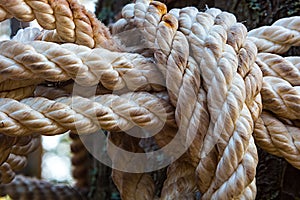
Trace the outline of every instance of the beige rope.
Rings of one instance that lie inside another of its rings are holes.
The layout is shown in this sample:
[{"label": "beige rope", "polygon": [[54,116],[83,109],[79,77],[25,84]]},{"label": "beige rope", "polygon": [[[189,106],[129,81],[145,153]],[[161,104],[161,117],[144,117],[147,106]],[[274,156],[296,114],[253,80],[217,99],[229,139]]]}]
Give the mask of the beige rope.
[{"label": "beige rope", "polygon": [[299,133],[300,129],[277,119],[274,115],[273,116],[270,112],[264,111],[261,116],[261,117],[257,122],[255,126],[254,134],[256,142],[258,145],[268,152],[277,156],[284,158],[296,168],[300,169],[300,156],[299,158],[300,150],[299,142],[300,140]]},{"label": "beige rope", "polygon": [[263,85],[261,93],[263,100],[263,108],[273,112],[280,117],[283,117],[288,119],[295,120],[300,119],[300,86],[293,86],[288,82],[283,79],[275,77],[267,76],[263,78]]},{"label": "beige rope", "polygon": [[68,199],[81,200],[85,198],[77,191],[73,188],[69,186],[65,185],[54,185],[46,181],[40,180],[33,178],[29,178],[22,176],[18,175],[11,183],[7,184],[0,185],[0,196],[9,195],[13,199],[31,200],[34,197],[35,200],[42,200],[46,198],[50,200],[64,199]]},{"label": "beige rope", "polygon": [[100,128],[111,131],[125,131],[136,125],[150,130],[163,128],[166,125],[176,127],[173,116],[174,112],[172,107],[166,102],[148,93],[128,93],[120,96],[114,95],[108,95],[96,96],[94,101],[80,97],[64,97],[53,100],[49,100],[41,97],[24,99],[20,102],[10,99],[0,99],[0,120],[2,124],[0,131],[7,135],[18,136],[28,135],[35,131],[45,135],[51,135],[60,134],[70,130],[81,134],[94,132]]},{"label": "beige rope", "polygon": [[191,165],[191,161],[186,160],[189,156],[184,154],[182,157],[174,162],[168,167],[167,178],[164,183],[164,185],[161,194],[161,200],[186,199],[185,200],[191,199],[190,200],[196,199],[195,198],[195,193],[197,190],[196,180],[195,173],[195,169],[196,168]]},{"label": "beige rope", "polygon": [[38,41],[32,42],[28,44],[24,44],[13,41],[5,41],[0,43],[0,47],[2,50],[0,54],[1,68],[1,73],[0,80],[3,81],[9,79],[36,79],[39,83],[42,76],[44,80],[53,81],[63,81],[73,78],[79,85],[92,86],[101,83],[107,88],[111,90],[118,90],[127,87],[132,90],[162,90],[163,86],[160,73],[154,66],[152,61],[136,54],[111,52],[107,50],[98,48],[92,50],[86,47],[71,44],[61,45]]},{"label": "beige rope", "polygon": [[248,35],[251,40],[255,43],[259,51],[259,52],[263,52],[276,53],[281,54],[287,51],[290,47],[295,46],[300,46],[300,31],[299,27],[300,19],[299,15],[298,16],[280,19],[275,22],[270,26],[265,26],[254,29],[249,31]]},{"label": "beige rope", "polygon": [[280,78],[287,81],[288,82],[293,86],[300,86],[300,57],[282,57],[279,55],[268,53],[259,53],[256,62],[260,68],[263,73],[264,76],[271,76]]},{"label": "beige rope", "polygon": [[[126,50],[140,53],[143,55],[153,56],[154,44],[157,37],[156,33],[157,31],[157,27],[161,20],[162,16],[166,14],[167,10],[166,5],[162,3],[157,1],[143,0],[138,0],[134,3],[128,4],[122,9],[122,18],[112,25],[112,28],[111,28],[113,36],[118,38],[125,46]],[[136,38],[140,38],[136,44]]]},{"label": "beige rope", "polygon": [[15,17],[20,20],[28,22],[36,19],[40,26],[48,30],[55,30],[44,33],[43,38],[44,40],[60,42],[70,42],[87,46],[91,48],[99,46],[109,49],[117,49],[119,48],[113,40],[107,28],[96,19],[95,15],[88,11],[75,0],[55,0],[51,1],[43,0],[25,0],[8,1],[2,0],[0,3],[0,19],[4,19],[12,17]]},{"label": "beige rope", "polygon": [[[243,81],[237,76],[234,76],[238,79],[232,81],[232,77],[227,75],[233,72],[227,71],[225,71],[226,55],[231,66],[236,66],[236,67],[233,71],[237,69],[238,65],[234,63],[234,57],[235,53],[228,47],[225,46],[225,51],[229,53],[223,54],[224,57],[219,53],[222,46],[226,40],[226,31],[235,24],[235,20],[233,16],[226,13],[222,13],[218,10],[213,9],[208,10],[204,13],[199,13],[195,10],[191,8],[187,8],[179,11],[172,11],[178,14],[180,23],[179,27],[187,37],[191,45],[192,52],[197,62],[201,63],[200,67],[204,81],[204,87],[208,92],[207,97],[208,109],[210,112],[211,119],[210,129],[206,136],[206,141],[204,141],[203,152],[206,152],[206,156],[210,157],[205,160],[201,160],[197,170],[200,177],[200,191],[205,192],[203,198],[211,198],[210,195],[212,195],[213,189],[206,191],[213,177],[211,173],[217,164],[217,160],[213,161],[212,158],[217,159],[212,155],[207,155],[211,149],[211,146],[217,143],[212,141],[222,142],[218,138],[214,139],[208,139],[212,132],[209,131],[214,130],[214,135],[219,135],[215,132],[222,129],[211,128],[217,122],[214,116],[219,114],[213,111],[223,110],[220,108],[212,108],[212,104],[219,103],[223,101],[217,96],[224,94],[222,90],[226,88],[219,86],[223,85],[229,84],[228,88],[230,88],[230,80],[235,86],[232,88],[240,88],[240,91],[246,90],[240,86],[244,85]],[[226,72],[226,81],[222,81],[223,76],[217,75],[219,71],[213,71],[213,69],[219,69],[214,66],[216,63],[211,60],[218,60],[222,60],[220,69],[224,70],[224,74]],[[215,172],[219,174],[215,177],[222,177],[224,178],[215,182],[219,184],[227,179],[221,173],[230,175],[230,170],[225,173],[223,172]],[[249,174],[249,180],[243,179],[246,183],[243,187],[247,188],[254,178],[253,174]],[[225,144],[218,146],[218,150],[222,156],[223,149],[222,145],[226,146],[227,136],[224,139]],[[244,30],[236,26],[236,30],[240,31],[242,30],[245,39],[245,28]],[[216,189],[221,186],[211,184],[212,188]],[[248,138],[251,137],[251,129],[248,129]],[[252,168],[255,166],[255,162],[251,162],[253,165],[246,166]],[[216,91],[208,89],[213,86],[215,86]],[[220,125],[222,125],[226,119],[222,118]],[[207,37],[207,32],[211,32],[211,36]],[[239,188],[235,191],[239,190],[242,192],[245,189]],[[239,93],[234,92],[234,96]],[[251,154],[255,159],[255,154]],[[218,166],[218,170],[223,167]],[[224,114],[229,112],[228,109]],[[230,157],[230,153],[226,155]],[[233,118],[233,121],[238,120]],[[243,100],[241,98],[237,101]],[[243,39],[241,43],[243,45]],[[252,58],[252,64],[254,61]],[[215,75],[217,78],[213,78]],[[215,96],[209,96],[213,94]],[[248,114],[246,111],[246,117]],[[252,123],[250,119],[250,125]],[[235,125],[238,122],[234,122]],[[228,144],[231,144],[230,140]],[[207,162],[206,164],[202,162]],[[201,173],[202,171],[206,173]],[[244,97],[240,96],[239,98]],[[255,57],[255,55],[251,57]],[[220,81],[216,82],[213,81]]]},{"label": "beige rope", "polygon": [[[122,156],[122,153],[119,153],[120,150],[116,149],[108,143],[108,147],[107,151],[112,161],[112,178],[120,193],[122,200],[140,200],[138,199],[152,200],[154,197],[154,188],[155,190],[154,182],[150,174],[146,173],[129,173],[125,171],[120,171],[114,168],[114,166],[121,166],[125,167],[128,163],[133,162],[146,162],[142,160],[135,160],[132,158]],[[127,151],[141,153],[145,151],[139,146],[139,139],[130,136],[125,134],[115,133],[110,133],[109,138],[110,141],[123,150]]]}]

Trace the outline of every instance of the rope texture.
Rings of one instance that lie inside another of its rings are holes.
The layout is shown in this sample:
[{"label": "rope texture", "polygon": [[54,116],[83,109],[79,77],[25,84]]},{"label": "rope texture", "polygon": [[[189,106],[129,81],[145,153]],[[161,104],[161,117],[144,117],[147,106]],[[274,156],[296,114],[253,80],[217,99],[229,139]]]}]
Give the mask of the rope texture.
[{"label": "rope texture", "polygon": [[13,17],[17,18],[18,20],[28,22],[36,19],[40,26],[47,30],[55,30],[53,31],[46,31],[43,35],[43,40],[58,42],[69,42],[87,46],[91,48],[98,46],[104,47],[108,49],[119,49],[116,43],[112,38],[107,27],[97,20],[94,14],[88,11],[75,0],[55,0],[51,1],[45,0],[20,0],[10,1],[0,0],[0,21]]},{"label": "rope texture", "polygon": [[29,199],[42,200],[46,198],[50,200],[65,200],[69,199],[80,200],[86,199],[77,191],[70,187],[66,185],[54,185],[51,183],[33,178],[24,177],[18,174],[12,182],[8,184],[4,184],[0,185],[0,196],[7,194],[13,199]]},{"label": "rope texture", "polygon": [[[256,143],[275,155],[282,157],[299,169],[299,106],[300,93],[299,86],[300,57],[291,57],[285,58],[271,53],[284,53],[292,46],[299,46],[299,17],[280,19],[271,26],[261,27],[248,32],[243,24],[238,23],[232,14],[213,8],[200,12],[194,8],[172,9],[168,13],[165,4],[148,0],[139,0],[124,7],[122,11],[122,18],[112,26],[112,36],[121,41],[125,51],[135,53],[120,53],[106,28],[94,19],[73,0],[27,1],[16,0],[4,5],[4,1],[0,1],[0,20],[14,16],[25,21],[30,21],[35,18],[48,29],[56,31],[45,32],[40,36],[55,42],[69,42],[86,45],[87,47],[71,44],[58,44],[42,41],[6,41],[0,43],[0,89],[3,96],[0,100],[0,131],[4,137],[28,136],[35,132],[47,135],[62,134],[69,130],[79,134],[91,133],[101,128],[110,131],[110,140],[120,147],[135,152],[142,152],[139,141],[122,133],[136,126],[150,130],[163,129],[160,133],[155,135],[156,143],[161,147],[169,143],[176,133],[180,134],[182,140],[178,143],[188,151],[178,160],[169,166],[167,178],[162,189],[161,199],[194,199],[196,190],[201,192],[201,199],[255,199],[256,191],[255,181],[256,167],[258,161],[256,148],[252,134],[255,138]],[[114,170],[112,177],[120,192],[123,199],[154,199],[154,183],[149,173],[133,174]],[[65,81],[72,79],[82,87],[98,85],[100,94],[91,99],[88,95],[70,97],[70,89],[63,89],[52,95],[51,90],[35,86],[44,81]],[[9,182],[13,176],[13,169],[23,166],[24,160],[21,155],[7,153],[12,143],[2,149],[5,155],[0,166],[1,178]],[[121,161],[122,165],[131,162],[118,157],[118,153],[113,148],[108,150],[113,161]],[[108,90],[126,90],[121,94],[106,94],[102,87]],[[34,90],[37,97],[27,98]],[[82,32],[92,29],[93,35]],[[27,87],[33,87],[31,91],[25,92]],[[44,9],[35,9],[42,5]],[[24,95],[16,96],[17,92]],[[104,48],[94,48],[98,45]],[[168,92],[155,93],[164,90]]]},{"label": "rope texture", "polygon": [[260,52],[264,52],[281,54],[286,52],[293,46],[300,46],[300,32],[299,25],[300,21],[298,16],[294,16],[296,17],[292,17],[280,19],[275,22],[270,26],[265,26],[254,29],[249,31],[248,35],[251,40],[255,43],[259,51]]}]

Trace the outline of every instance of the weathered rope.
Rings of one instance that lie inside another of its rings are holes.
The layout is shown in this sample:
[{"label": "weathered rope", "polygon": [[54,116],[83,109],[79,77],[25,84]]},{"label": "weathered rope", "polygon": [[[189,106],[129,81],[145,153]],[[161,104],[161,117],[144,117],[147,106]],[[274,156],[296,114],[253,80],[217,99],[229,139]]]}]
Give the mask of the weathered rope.
[{"label": "weathered rope", "polygon": [[0,19],[1,21],[8,18],[14,17],[22,21],[28,22],[36,19],[40,26],[48,30],[52,30],[55,29],[55,31],[46,31],[43,36],[43,40],[62,42],[69,42],[87,46],[91,48],[99,46],[109,49],[118,49],[116,43],[112,38],[107,28],[100,22],[96,19],[95,15],[88,11],[75,0],[55,0],[51,1],[43,0],[23,0],[9,1],[2,0],[0,3]]},{"label": "weathered rope", "polygon": [[288,121],[285,122],[278,119],[271,113],[265,110],[261,115],[260,119],[256,123],[254,131],[255,140],[258,145],[268,152],[274,155],[284,158],[296,168],[300,169],[300,159],[299,155],[300,153],[300,149],[298,144],[300,140],[299,133],[300,129],[292,125],[287,123]]},{"label": "weathered rope", "polygon": [[142,92],[140,93],[128,93],[120,96],[114,95],[107,95],[97,96],[92,100],[81,97],[64,97],[53,100],[49,100],[41,97],[23,99],[19,102],[11,99],[0,99],[0,120],[2,124],[0,131],[7,135],[18,136],[30,135],[34,132],[38,132],[45,135],[51,135],[60,134],[70,130],[80,134],[87,133],[91,133],[101,128],[110,131],[125,131],[135,126],[139,126],[150,130],[163,128],[165,125],[173,127],[176,126],[173,116],[174,112],[172,107],[165,101],[151,94]]},{"label": "weathered rope", "polygon": [[292,17],[280,19],[275,22],[270,26],[265,26],[254,29],[249,31],[248,35],[251,40],[255,43],[257,47],[259,52],[263,52],[276,53],[281,54],[287,51],[290,47],[295,46],[300,46],[300,31],[299,27],[300,21],[300,16],[296,16]]},{"label": "weathered rope", "polygon": [[16,199],[31,200],[34,196],[34,199],[39,200],[45,200],[45,196],[47,200],[55,200],[59,199],[64,200],[70,199],[79,200],[87,199],[79,193],[77,190],[69,186],[65,185],[54,185],[51,183],[33,178],[30,178],[18,175],[11,183],[7,184],[0,184],[0,196],[9,195],[12,199]]},{"label": "weathered rope", "polygon": [[59,45],[54,43],[36,41],[25,44],[14,41],[4,41],[0,43],[1,52],[0,55],[0,70],[1,72],[0,81],[11,79],[23,80],[24,79],[36,79],[38,84],[42,78],[49,81],[64,81],[70,79],[74,79],[79,85],[90,86],[96,85],[100,82],[104,86],[111,90],[118,90],[126,87],[132,90],[162,90],[164,87],[161,78],[160,72],[154,67],[154,63],[150,60],[136,54],[112,52],[101,48],[91,49],[87,47],[70,44]]}]

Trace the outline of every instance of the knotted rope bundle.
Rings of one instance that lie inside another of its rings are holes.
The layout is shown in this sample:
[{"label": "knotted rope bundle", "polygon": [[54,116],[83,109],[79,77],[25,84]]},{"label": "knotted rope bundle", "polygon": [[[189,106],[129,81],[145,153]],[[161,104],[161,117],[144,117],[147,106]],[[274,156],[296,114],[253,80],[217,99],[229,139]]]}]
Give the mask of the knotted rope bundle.
[{"label": "knotted rope bundle", "polygon": [[[50,3],[42,1],[28,1],[5,5],[0,1],[2,19],[15,16],[22,20],[29,21],[36,18],[43,28],[57,31],[45,32],[41,37],[51,42],[39,41],[24,42],[16,41],[7,41],[0,43],[0,94],[7,99],[0,99],[0,130],[3,134],[11,136],[30,136],[34,131],[46,135],[62,134],[69,130],[79,134],[90,133],[102,128],[111,132],[110,140],[120,147],[133,152],[143,152],[139,142],[124,135],[126,131],[136,126],[149,130],[164,128],[154,138],[160,147],[167,145],[177,132],[182,139],[178,145],[184,147],[186,151],[179,160],[169,165],[168,176],[162,189],[161,199],[183,198],[194,199],[196,191],[200,191],[201,199],[254,199],[256,194],[255,171],[258,160],[254,140],[266,150],[278,156],[283,156],[290,163],[299,168],[299,83],[299,57],[284,58],[265,52],[283,53],[293,46],[299,46],[299,17],[288,18],[277,21],[272,25],[253,30],[248,33],[244,25],[238,22],[232,14],[213,8],[200,12],[194,8],[173,9],[168,12],[166,6],[160,2],[145,0],[139,0],[124,7],[121,19],[112,26],[112,37],[104,27],[73,1],[54,0]],[[150,175],[145,173],[134,174],[114,170],[113,177],[123,199],[155,198],[153,181]],[[113,93],[117,90],[119,94],[105,94],[101,92],[92,99],[87,95],[70,97],[70,90],[61,90],[62,98],[47,98],[48,92],[43,93],[36,92],[36,85],[45,81],[66,81],[71,79],[81,87],[97,85],[106,89],[106,93]],[[120,52],[112,38],[119,40],[124,45],[122,49],[135,53]],[[111,160],[119,161],[116,150],[109,149]],[[128,37],[131,33],[139,37],[140,45]],[[73,44],[56,44],[52,42],[70,42],[85,45],[81,46]],[[36,6],[43,6],[47,12],[43,13]],[[36,97],[26,98],[35,91]],[[86,27],[89,33],[85,33],[82,27]]]}]

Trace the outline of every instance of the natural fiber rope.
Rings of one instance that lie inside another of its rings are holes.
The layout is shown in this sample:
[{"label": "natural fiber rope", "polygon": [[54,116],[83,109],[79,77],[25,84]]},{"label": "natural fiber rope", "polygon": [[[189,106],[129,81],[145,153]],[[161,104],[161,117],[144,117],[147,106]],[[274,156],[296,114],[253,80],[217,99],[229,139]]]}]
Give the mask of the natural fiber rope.
[{"label": "natural fiber rope", "polygon": [[197,190],[196,180],[195,173],[195,169],[196,168],[191,165],[191,161],[190,161],[186,159],[190,157],[188,155],[184,154],[183,156],[174,162],[168,167],[167,178],[164,183],[164,185],[161,194],[161,200],[167,200],[180,199],[191,200],[195,199],[196,195],[195,193]]},{"label": "natural fiber rope", "polygon": [[169,126],[176,126],[173,117],[174,112],[172,107],[166,102],[150,94],[149,93],[128,93],[120,96],[114,95],[107,95],[97,96],[92,100],[80,97],[65,97],[59,98],[54,101],[46,99],[41,97],[24,99],[19,102],[11,99],[0,99],[0,120],[2,125],[0,131],[7,135],[18,136],[30,135],[33,132],[38,132],[45,135],[51,135],[60,134],[70,130],[80,134],[93,132],[100,128],[110,131],[125,131],[136,125],[148,129],[157,129],[162,128],[165,124]]},{"label": "natural fiber rope", "polygon": [[30,200],[34,198],[36,200],[44,200],[45,198],[48,200],[55,200],[59,199],[64,200],[70,199],[79,200],[83,200],[85,199],[76,189],[66,185],[54,185],[51,183],[33,178],[30,178],[18,175],[12,182],[8,184],[4,184],[0,185],[0,197],[7,194],[13,199]]},{"label": "natural fiber rope", "polygon": [[[124,78],[124,70],[117,71],[115,76],[106,68],[98,70],[95,60],[99,61],[98,54],[120,55],[121,54],[98,49],[92,50],[85,47],[66,44],[61,46],[43,42],[30,42],[33,47],[19,43],[15,46],[27,47],[25,53],[18,49],[14,50],[7,48],[2,62],[11,59],[2,70],[13,75],[7,79],[3,76],[2,80],[38,78],[31,75],[18,76],[31,71],[42,71],[53,81],[73,79],[79,84],[89,86],[97,83],[100,74],[100,83],[111,90],[127,88],[134,91],[142,82],[147,91],[160,90],[165,87],[157,87],[147,81],[151,79],[164,80],[156,85],[166,85],[171,102],[175,109],[175,118],[178,130],[184,139],[180,145],[184,145],[195,137],[197,141],[193,142],[187,154],[191,159],[187,161],[189,168],[187,177],[191,176],[197,165],[198,187],[202,194],[202,199],[218,199],[223,198],[254,199],[256,194],[255,179],[255,169],[257,162],[257,152],[251,135],[255,123],[260,124],[263,119],[260,115],[262,109],[261,96],[263,100],[264,109],[272,111],[279,117],[288,118],[279,126],[289,122],[289,127],[298,123],[298,100],[300,95],[298,87],[299,59],[295,58],[282,59],[273,55],[259,54],[256,62],[256,48],[250,40],[254,41],[260,51],[266,51],[272,44],[270,51],[284,52],[292,45],[298,45],[299,35],[297,25],[299,17],[287,18],[278,21],[271,26],[254,30],[247,35],[245,27],[237,22],[233,15],[216,9],[211,9],[201,12],[193,8],[175,9],[167,13],[164,5],[154,1],[138,0],[123,9],[123,18],[112,28],[116,37],[123,38],[125,49],[135,52],[144,52],[146,56],[153,57],[157,66],[152,65],[144,74],[150,74],[150,77],[139,79],[140,75],[126,71],[128,78]],[[18,135],[29,134],[37,129],[46,134],[58,134],[70,129],[79,133],[89,132],[99,128],[98,123],[107,130],[116,131],[124,131],[136,125],[146,128],[164,127],[164,122],[171,127],[163,129],[162,133],[154,136],[160,147],[167,144],[177,131],[173,115],[173,108],[165,100],[162,107],[156,105],[163,100],[147,93],[132,93],[134,97],[127,105],[130,94],[96,96],[95,102],[81,97],[73,97],[75,104],[68,96],[51,101],[43,98],[25,99],[20,102],[2,98],[0,105],[0,119],[8,119],[4,125],[11,125],[0,129],[5,134]],[[274,137],[271,126],[276,119],[262,127],[259,137],[266,149],[286,158],[290,162],[297,166],[297,160],[291,158],[298,154],[296,145],[292,142],[290,132],[280,141],[280,145],[268,138]],[[181,167],[171,167],[181,163],[176,163],[168,168],[170,172],[164,186],[162,198],[178,194],[177,187],[181,186],[179,181],[170,186],[170,180],[179,180],[183,175],[175,172]],[[128,35],[136,29],[143,42],[148,41],[146,45],[132,44],[124,35]],[[24,67],[30,70],[9,72],[9,66],[16,66],[16,62],[28,64]],[[194,182],[189,180],[181,195],[190,198]],[[48,65],[29,65],[32,61],[31,54],[35,55],[38,62],[49,62]],[[97,107],[97,119],[92,119],[89,107]],[[134,176],[128,176],[121,172],[117,184]],[[142,64],[138,61],[136,66],[129,68],[139,72],[143,70],[138,68]],[[289,144],[292,151],[279,150]],[[159,112],[163,107],[168,111],[166,116]],[[151,61],[141,57],[148,67]],[[60,0],[62,7],[67,6],[66,1]],[[55,57],[62,52],[68,52],[62,57]],[[122,197],[136,199],[137,197],[126,195]],[[262,84],[262,75],[258,65],[265,76]],[[164,78],[157,72],[156,66],[160,70]],[[51,68],[59,64],[64,67]],[[13,46],[8,41],[5,46]],[[119,66],[125,66],[122,60]],[[68,116],[71,121],[62,118]],[[9,169],[6,162],[3,167]],[[138,144],[134,144],[132,148],[136,148]],[[90,57],[91,52],[96,55]],[[84,63],[88,57],[88,64]],[[66,109],[63,114],[61,108]],[[266,33],[273,37],[265,36]],[[29,104],[33,109],[25,105]]]},{"label": "natural fiber rope", "polygon": [[0,168],[0,183],[7,183],[11,182],[14,178],[15,177],[15,173],[14,171],[23,169],[26,166],[27,162],[27,155],[32,152],[36,150],[39,147],[40,143],[40,138],[38,135],[34,136],[18,137],[19,138],[6,136],[2,134],[1,133],[0,138],[2,139],[3,145],[1,142],[1,147],[2,147],[0,151],[1,153]]},{"label": "natural fiber rope", "polygon": [[[112,171],[112,178],[120,193],[122,200],[134,200],[139,199],[152,200],[154,197],[154,188],[155,190],[154,182],[150,174],[146,173],[132,173],[120,171],[113,168]],[[109,141],[115,145],[123,150],[132,152],[141,153],[145,151],[139,146],[139,139],[125,134],[117,133],[109,133]],[[128,163],[133,162],[144,162],[146,161],[130,159],[130,157],[122,156],[122,153],[118,152],[121,151],[115,148],[108,142],[107,151],[112,161],[112,166],[118,165],[118,167],[121,165],[125,167]]]},{"label": "natural fiber rope", "polygon": [[[204,79],[204,87],[208,92],[207,102],[208,104],[208,109],[210,112],[211,117],[211,121],[210,123],[214,124],[213,116],[214,114],[210,108],[212,102],[217,103],[222,101],[218,99],[218,97],[215,96],[218,94],[223,94],[223,92],[219,90],[219,86],[224,84],[213,83],[213,77],[215,72],[216,74],[216,70],[214,73],[210,70],[214,69],[213,64],[211,61],[215,59],[219,59],[221,55],[219,54],[218,53],[218,48],[220,48],[222,44],[223,43],[219,40],[220,43],[216,43],[218,42],[212,40],[213,42],[214,43],[210,43],[210,37],[214,37],[217,39],[221,39],[212,33],[212,36],[206,36],[206,32],[200,32],[201,30],[205,30],[216,31],[216,33],[220,34],[224,34],[224,32],[217,32],[222,30],[221,27],[222,26],[226,29],[226,28],[230,30],[229,28],[235,23],[235,19],[234,19],[229,15],[225,13],[221,13],[220,11],[212,9],[204,13],[199,13],[195,10],[187,8],[186,10],[179,11],[179,12],[175,10],[176,11],[173,12],[178,13],[180,23],[179,27],[183,27],[182,30],[185,34],[190,42],[194,57],[199,64],[200,62],[200,67],[203,79]],[[199,168],[201,165],[197,168],[198,173],[200,176],[200,180],[206,180],[201,182],[202,183],[206,182],[205,184],[210,183],[209,179],[213,178],[210,174],[211,178],[207,177],[205,177],[205,173],[201,173],[201,168]],[[215,144],[217,141],[214,139],[212,140],[208,139],[206,142],[204,139],[204,145],[206,145],[210,148],[209,146],[213,145],[215,140]],[[236,41],[234,44],[238,47],[243,44],[243,37],[240,37],[240,41]],[[203,194],[205,195],[201,198],[211,198],[209,193],[213,191],[209,191]],[[223,67],[221,64],[221,69],[225,70],[226,69],[224,64],[226,63],[225,61],[226,57],[223,58],[221,63],[224,62]],[[215,86],[218,91],[211,92],[214,90],[210,91],[209,87],[213,87],[211,86]],[[210,46],[212,50],[211,52],[216,58],[210,57],[212,56],[206,53],[210,50]],[[237,32],[241,31],[239,26],[234,26]],[[222,156],[222,148],[221,145],[218,149]],[[253,178],[250,178],[250,184],[252,181],[254,177],[253,174],[247,174],[249,175],[253,177]],[[241,188],[234,191],[235,192],[239,191],[243,191],[243,189]],[[213,160],[209,159],[208,158],[208,163],[212,164],[211,161]],[[204,146],[204,151],[207,152],[208,154],[207,148]],[[216,189],[218,186],[213,187],[213,183],[210,187]],[[205,60],[211,60],[204,65],[205,61]],[[225,36],[221,36],[223,40],[227,37]],[[251,167],[253,170],[253,166],[255,166],[255,161],[253,164]],[[232,195],[229,190],[225,192],[229,194],[231,194]],[[226,81],[230,80],[228,76],[226,76],[227,80]],[[249,71],[251,65],[249,66],[245,65],[249,68],[248,69]],[[222,160],[222,158],[220,162],[220,163],[224,164]],[[218,169],[222,169],[222,167],[218,166]],[[243,187],[247,188],[247,183]],[[209,134],[209,131],[206,135],[207,138]],[[239,70],[248,70],[243,68]],[[215,26],[214,25],[213,27],[214,23],[219,25]],[[214,94],[214,96],[210,97],[211,94]],[[229,172],[227,171],[226,173],[222,172],[221,173],[225,174]],[[209,47],[206,50],[205,49],[204,51],[205,47]],[[230,75],[226,71],[226,75]],[[252,156],[257,157],[253,153]],[[215,132],[214,130],[214,134],[219,135]],[[202,186],[206,187],[203,185],[201,186],[200,187],[200,191]],[[214,108],[213,110],[219,110],[215,108]],[[249,134],[252,132],[250,131],[247,133]],[[216,175],[216,177],[221,177],[218,175]],[[232,56],[233,55],[235,54],[231,52]],[[244,179],[245,182],[249,181]],[[231,59],[234,57],[228,57]],[[232,60],[231,61],[229,60],[233,65]],[[219,192],[215,192],[216,195]],[[242,36],[243,35],[239,35],[239,37]],[[226,49],[227,51],[231,49]],[[226,143],[226,138],[225,140],[225,145]],[[226,187],[231,187],[227,185]],[[211,170],[209,173],[212,173]],[[231,54],[227,54],[227,56],[229,55]],[[217,101],[215,100],[217,99],[219,100]],[[201,191],[203,192],[205,189]],[[234,195],[238,195],[240,194],[236,194]],[[228,137],[227,135],[225,138]],[[225,179],[222,180],[226,180],[226,177]],[[256,89],[255,86],[254,89]],[[226,150],[225,153],[227,153]],[[215,172],[218,173],[218,171]],[[195,28],[197,27],[198,29]],[[214,27],[215,29],[212,28]],[[254,62],[253,60],[252,63]],[[243,64],[242,62],[241,65]],[[203,68],[201,67],[204,66]],[[206,67],[209,66],[211,67]],[[221,110],[223,109],[218,109]],[[217,140],[219,139],[218,137]],[[217,197],[219,196],[214,196]]]},{"label": "natural fiber rope", "polygon": [[289,124],[276,118],[273,114],[265,110],[261,115],[260,119],[256,123],[254,131],[255,140],[258,145],[268,152],[274,155],[284,158],[296,168],[300,169],[300,156],[299,158],[300,150],[299,144],[300,139],[299,134],[300,129]]},{"label": "natural fiber rope", "polygon": [[[173,105],[176,105],[176,96],[174,101],[174,95],[172,94],[178,94],[178,86],[180,86],[182,81],[181,73],[179,72],[179,76],[176,75],[172,80],[172,77],[176,71],[172,70],[172,67],[168,70],[162,68],[168,66],[168,61],[170,62],[171,60],[171,66],[175,64],[184,67],[186,61],[185,61],[184,57],[187,57],[183,55],[176,56],[178,57],[176,58],[183,58],[178,60],[172,62],[172,57],[170,56],[171,57],[170,61],[169,61],[167,56],[169,55],[171,51],[170,49],[174,50],[175,53],[176,51],[176,43],[174,49],[172,45],[173,45],[175,40],[172,39],[175,38],[175,34],[179,34],[176,31],[177,28],[176,23],[169,23],[173,20],[172,15],[165,15],[162,20],[167,22],[168,26],[164,26],[164,24],[160,25],[159,24],[157,30],[157,35],[155,43],[159,45],[157,49],[161,50],[160,51],[158,55],[155,51],[156,60],[158,60],[162,67],[161,67],[162,73],[166,76],[167,82],[167,87],[169,91]],[[173,75],[169,79],[171,84],[168,85],[168,76],[165,74],[168,73],[168,72]],[[184,40],[181,40],[180,45],[181,48],[186,46]],[[213,15],[214,14],[220,14],[216,10],[212,10]],[[187,50],[182,50],[181,53],[183,52],[187,52]],[[160,44],[161,38],[164,38]],[[184,71],[184,68],[181,68],[181,71]],[[177,123],[180,122],[177,117]],[[166,57],[162,56],[166,54]],[[256,95],[258,92],[260,91],[256,91]],[[161,28],[162,26],[161,31],[160,30],[160,26]],[[160,67],[160,64],[157,66]],[[200,51],[196,51],[194,52],[198,52]],[[176,84],[177,82],[177,86],[176,88]],[[190,99],[194,99],[196,98],[192,98]],[[175,84],[175,87],[171,87],[174,86]],[[147,35],[146,32],[145,35]],[[137,22],[138,24],[138,19]],[[172,29],[167,29],[170,28]],[[173,27],[173,32],[172,30]],[[177,38],[178,40],[178,35]]]},{"label": "natural fiber rope", "polygon": [[1,21],[7,18],[14,17],[22,21],[28,22],[36,19],[40,26],[48,30],[55,30],[44,33],[43,40],[62,42],[69,42],[87,46],[91,48],[99,46],[109,49],[118,49],[118,47],[112,38],[107,28],[100,22],[96,19],[95,15],[88,11],[75,0],[55,0],[51,1],[41,0],[20,0],[10,1],[0,0],[0,19]]},{"label": "natural fiber rope", "polygon": [[79,85],[92,86],[101,83],[107,88],[111,90],[118,90],[127,87],[132,90],[162,90],[163,86],[160,73],[154,66],[153,62],[137,54],[123,53],[112,52],[108,50],[99,48],[91,49],[73,44],[58,45],[58,44],[39,41],[31,42],[28,44],[23,44],[19,42],[11,41],[5,41],[0,43],[0,47],[2,50],[0,54],[1,68],[1,72],[0,81],[11,79],[21,80],[36,79],[39,84],[41,77],[45,80],[52,81],[63,81],[73,78]]},{"label": "natural fiber rope", "polygon": [[77,188],[86,189],[89,187],[89,181],[90,183],[89,176],[89,153],[87,149],[86,149],[79,136],[71,132],[69,135],[72,141],[71,146],[70,145],[71,149],[72,156],[71,160],[73,168],[72,173],[73,177],[76,181],[75,185]]},{"label": "natural fiber rope", "polygon": [[295,46],[300,46],[300,31],[299,27],[300,21],[300,16],[296,16],[292,17],[280,19],[275,22],[270,26],[264,26],[251,30],[248,34],[249,38],[255,43],[260,53],[261,52],[265,52],[281,54],[286,52],[290,47]]},{"label": "natural fiber rope", "polygon": [[288,82],[283,79],[275,77],[267,76],[263,78],[263,85],[261,93],[263,100],[263,108],[267,110],[271,111],[277,115],[277,116],[282,117],[289,119],[294,120],[300,119],[300,86],[293,86]]}]

